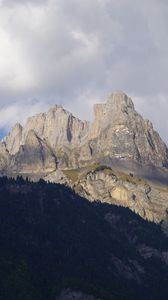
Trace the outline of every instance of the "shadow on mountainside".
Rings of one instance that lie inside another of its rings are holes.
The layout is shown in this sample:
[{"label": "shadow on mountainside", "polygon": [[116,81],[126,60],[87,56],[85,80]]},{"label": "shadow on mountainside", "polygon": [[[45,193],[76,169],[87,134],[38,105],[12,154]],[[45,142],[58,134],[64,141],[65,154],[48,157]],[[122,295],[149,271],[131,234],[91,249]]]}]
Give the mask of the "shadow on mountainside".
[{"label": "shadow on mountainside", "polygon": [[92,203],[80,197],[65,186],[48,183],[41,180],[37,183],[33,183],[19,177],[15,180],[2,177],[0,183],[0,299],[7,300],[45,300],[56,299],[62,290],[67,289],[77,290],[100,299],[127,299],[145,299],[152,300],[168,298],[168,287],[167,283],[168,273],[168,240],[162,231],[160,226],[144,220],[126,208],[96,202]]}]

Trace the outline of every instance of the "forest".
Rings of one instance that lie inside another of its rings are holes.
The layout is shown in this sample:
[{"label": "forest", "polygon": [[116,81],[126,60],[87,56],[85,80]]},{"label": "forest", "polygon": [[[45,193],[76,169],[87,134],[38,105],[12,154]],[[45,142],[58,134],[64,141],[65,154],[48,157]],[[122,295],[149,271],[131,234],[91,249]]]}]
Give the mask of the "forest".
[{"label": "forest", "polygon": [[63,185],[48,183],[42,180],[35,183],[21,177],[10,179],[1,176],[0,181],[0,299],[7,300],[54,300],[64,288],[82,291],[103,300],[160,299],[168,299],[168,239],[162,231],[161,226],[144,220],[126,208],[96,202],[92,203],[80,197]]}]

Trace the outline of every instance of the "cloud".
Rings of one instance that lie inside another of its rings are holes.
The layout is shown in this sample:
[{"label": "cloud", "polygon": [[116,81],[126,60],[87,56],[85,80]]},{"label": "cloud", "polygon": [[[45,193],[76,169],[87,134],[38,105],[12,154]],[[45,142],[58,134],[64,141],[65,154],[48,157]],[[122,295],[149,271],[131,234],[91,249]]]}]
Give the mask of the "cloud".
[{"label": "cloud", "polygon": [[[161,126],[164,118],[165,125],[167,119],[164,111],[168,109],[167,99],[168,91],[167,79],[168,75],[168,2],[164,0],[136,0],[87,0],[83,1],[73,0],[0,0],[0,115],[10,107],[17,106],[22,108],[26,107],[32,115],[31,107],[26,103],[35,98],[47,106],[52,103],[61,103],[75,113],[84,118],[91,118],[91,114],[87,113],[95,99],[104,99],[108,93],[117,89],[121,89],[139,99],[137,106],[143,114],[154,122],[162,135],[166,138],[165,126]],[[11,121],[6,118],[6,128],[11,127]],[[5,122],[0,120],[0,127]],[[157,110],[158,102],[161,109]],[[15,112],[16,116],[20,119],[19,114]],[[79,112],[81,107],[83,115]]]},{"label": "cloud", "polygon": [[45,103],[41,102],[37,100],[33,100],[26,103],[23,103],[25,102],[19,104],[17,103],[13,103],[10,105],[3,107],[0,111],[0,120],[1,136],[3,132],[4,133],[7,133],[12,126],[13,128],[13,125],[19,122],[23,125],[24,125],[26,121],[29,116],[32,116],[39,112],[42,112],[47,111],[48,107],[49,109],[49,105]]},{"label": "cloud", "polygon": [[1,0],[1,5],[6,6],[22,5],[29,4],[37,5],[41,5],[47,3],[47,0],[21,0],[23,1],[17,0]]}]

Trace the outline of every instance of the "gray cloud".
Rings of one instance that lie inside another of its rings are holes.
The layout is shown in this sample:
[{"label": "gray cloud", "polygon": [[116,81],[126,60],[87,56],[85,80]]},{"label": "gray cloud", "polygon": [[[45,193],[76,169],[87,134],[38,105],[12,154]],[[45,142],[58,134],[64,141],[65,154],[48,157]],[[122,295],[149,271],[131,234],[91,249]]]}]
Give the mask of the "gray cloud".
[{"label": "gray cloud", "polygon": [[40,5],[44,4],[48,2],[48,0],[2,0],[1,2],[3,6],[9,6],[13,5],[11,6],[18,5],[31,4],[36,5]]},{"label": "gray cloud", "polygon": [[[1,118],[3,110],[10,111],[11,106],[19,106],[24,110],[25,106],[28,113],[32,113],[28,104],[35,98],[44,105],[39,105],[39,109],[54,102],[61,103],[79,116],[85,118],[92,117],[88,112],[92,103],[103,100],[110,91],[121,89],[136,98],[134,102],[141,113],[152,120],[166,141],[168,128],[166,112],[168,108],[168,87],[167,83],[168,71],[168,0],[140,0],[87,0],[83,1],[73,0],[33,0],[5,0],[0,2],[0,105],[1,109],[0,118],[0,127],[10,128],[12,117],[5,122]],[[16,108],[13,120],[21,120],[20,114]],[[5,118],[8,119],[8,113]]]}]

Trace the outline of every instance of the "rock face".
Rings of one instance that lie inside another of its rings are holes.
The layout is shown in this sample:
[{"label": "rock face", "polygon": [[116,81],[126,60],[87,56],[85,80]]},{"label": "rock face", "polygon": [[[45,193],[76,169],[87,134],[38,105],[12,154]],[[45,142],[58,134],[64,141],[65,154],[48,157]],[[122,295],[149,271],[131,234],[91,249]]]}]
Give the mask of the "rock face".
[{"label": "rock face", "polygon": [[67,146],[72,145],[74,146],[79,145],[88,132],[89,126],[89,122],[83,122],[76,118],[70,113],[64,110],[61,106],[55,105],[49,110],[47,114],[40,114],[34,117],[28,119],[24,132],[25,137],[30,130],[35,130],[36,134],[42,139],[45,139],[50,146],[54,149],[63,146]]},{"label": "rock face", "polygon": [[159,186],[151,182],[136,178],[131,175],[122,173],[118,173],[109,168],[103,167],[97,167],[96,169],[82,174],[72,187],[74,189],[82,196],[89,199],[91,201],[97,201],[128,207],[133,211],[138,214],[143,218],[158,223],[165,219],[167,215],[166,211],[168,206],[168,188]]},{"label": "rock face", "polygon": [[121,92],[117,92],[111,95],[110,95],[106,104],[99,105],[95,105],[94,110],[95,114],[95,118],[90,131],[89,139],[89,144],[92,150],[92,155],[98,157],[103,157],[107,156],[115,158],[132,160],[137,161],[143,164],[152,164],[156,166],[168,166],[168,150],[158,134],[153,128],[152,124],[148,121],[146,121],[135,111],[133,101]]},{"label": "rock face", "polygon": [[74,147],[79,145],[85,137],[89,129],[89,122],[83,122],[76,118],[70,113],[64,110],[61,106],[56,105],[51,107],[48,113],[41,113],[29,118],[28,119],[24,129],[20,124],[16,124],[11,131],[8,136],[3,139],[2,143],[4,143],[7,149],[12,156],[18,153],[20,146],[26,144],[26,140],[29,132],[33,130],[38,137],[42,140],[46,141],[49,146],[54,150],[60,147],[64,146],[68,146],[72,145]]},{"label": "rock face", "polygon": [[[49,173],[57,168],[57,157],[59,160],[61,165],[71,166],[71,162],[68,162],[68,157],[71,153],[73,148],[78,147],[85,139],[89,130],[90,125],[87,121],[83,122],[76,118],[70,113],[66,111],[60,106],[55,105],[46,113],[41,113],[28,119],[24,129],[20,124],[16,124],[11,131],[0,143],[0,153],[2,157],[0,160],[0,170],[5,169],[9,173],[34,174]],[[10,157],[7,160],[6,155]],[[8,160],[8,163],[4,161]],[[73,157],[71,159],[73,162]]]},{"label": "rock face", "polygon": [[29,174],[33,174],[33,173],[42,175],[51,172],[55,170],[57,166],[57,163],[55,155],[53,151],[45,141],[41,139],[37,135],[34,130],[29,130],[25,140],[25,144],[21,146],[20,147],[18,152],[16,156],[13,156],[11,166],[11,170],[16,173]]},{"label": "rock face", "polygon": [[[123,164],[130,165],[138,164],[138,169],[142,169],[144,176],[139,176],[146,178],[149,170],[153,173],[150,179],[154,176],[153,167],[159,175],[161,171],[167,185],[168,183],[168,153],[168,149],[150,122],[143,119],[135,110],[132,100],[122,92],[119,91],[109,95],[106,104],[96,104],[94,107],[94,120],[92,124],[78,119],[58,105],[52,106],[47,113],[41,113],[28,119],[25,128],[18,124],[16,124],[11,131],[0,143],[0,174],[6,174],[11,176],[15,176],[19,174],[28,176],[32,178],[44,178],[47,180],[66,184],[78,190],[80,194],[91,200],[97,200],[127,206],[144,217],[158,222],[164,218],[166,208],[168,207],[168,195],[167,191],[160,189],[154,185],[151,193],[145,193],[145,185],[142,187],[140,183],[133,184],[124,180],[119,180],[118,169],[113,175],[102,172],[91,172],[90,167],[94,164],[101,165],[104,161],[106,166],[111,166],[114,172],[114,163],[110,162],[117,160],[117,165]],[[76,175],[83,167],[89,172],[78,183],[78,177],[74,179]],[[74,180],[69,180],[64,171],[69,169]],[[133,172],[133,167],[126,168],[126,173],[132,172],[138,174],[137,172]]]},{"label": "rock face", "polygon": [[18,122],[12,129],[8,136],[4,138],[3,143],[4,141],[4,145],[6,145],[6,149],[8,150],[11,155],[15,155],[19,150],[21,144],[22,138],[22,133],[23,129],[21,125]]}]

